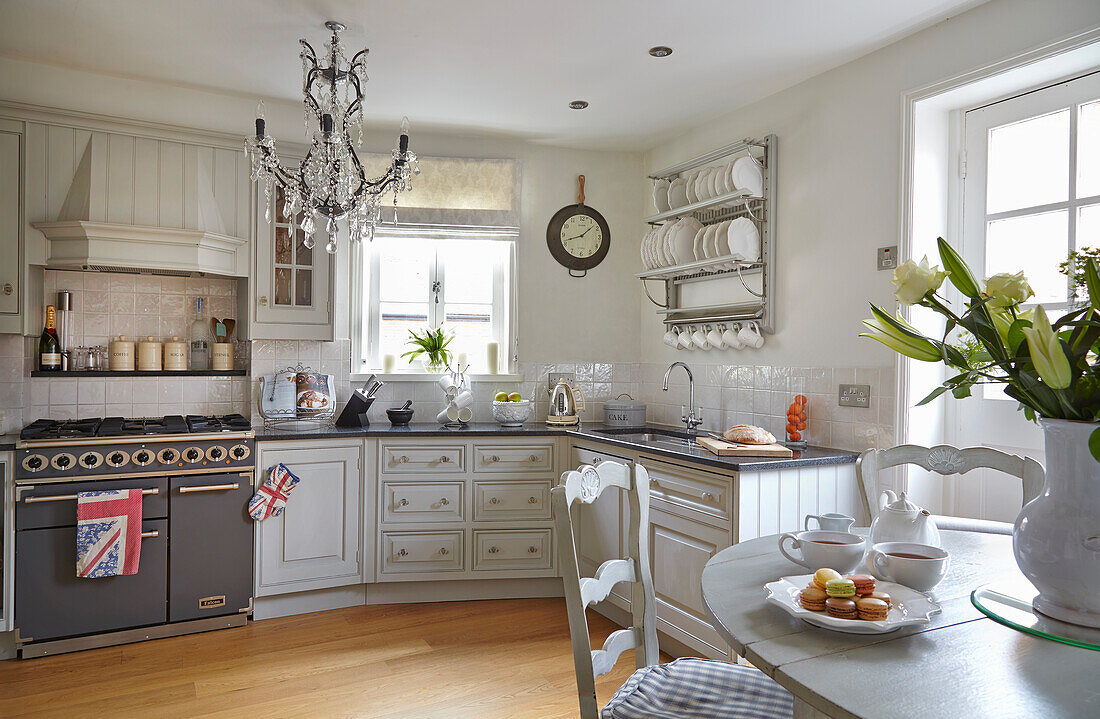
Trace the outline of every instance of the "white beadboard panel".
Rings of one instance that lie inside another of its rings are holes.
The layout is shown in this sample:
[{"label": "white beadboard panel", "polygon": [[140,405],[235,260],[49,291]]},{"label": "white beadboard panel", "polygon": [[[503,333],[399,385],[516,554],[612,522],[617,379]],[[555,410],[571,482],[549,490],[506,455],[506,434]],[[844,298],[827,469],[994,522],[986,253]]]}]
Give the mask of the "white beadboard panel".
[{"label": "white beadboard panel", "polygon": [[28,223],[47,219],[48,196],[46,175],[47,159],[47,126],[35,123],[27,123],[25,135],[25,156],[26,160],[25,177],[25,189],[26,213]]},{"label": "white beadboard panel", "polygon": [[108,143],[107,180],[107,222],[129,224],[133,224],[135,159],[134,155],[134,137],[117,134],[109,134],[107,139]]},{"label": "white beadboard panel", "polygon": [[760,474],[758,511],[759,519],[759,537],[779,533],[779,506],[780,502],[779,483],[779,476],[777,472],[763,472]]},{"label": "white beadboard panel", "polygon": [[252,194],[251,190],[250,165],[243,152],[236,155],[236,178],[237,188],[236,193],[237,201],[235,225],[237,229],[237,237],[250,237],[250,227],[252,219],[251,202]]},{"label": "white beadboard panel", "polygon": [[199,222],[199,214],[198,197],[196,191],[198,178],[199,148],[193,145],[183,145],[183,226],[188,229],[200,229]]},{"label": "white beadboard panel", "polygon": [[46,145],[47,161],[46,165],[47,193],[46,214],[48,219],[52,220],[58,217],[71,185],[79,157],[76,153],[74,132],[71,128],[54,126],[48,126],[46,137]]},{"label": "white beadboard panel", "polygon": [[802,527],[802,519],[799,488],[800,470],[796,468],[778,470],[779,502],[779,532],[799,531]]},{"label": "white beadboard panel", "polygon": [[143,138],[136,138],[134,149],[134,175],[133,218],[134,224],[146,226],[157,226],[159,222],[159,141]]},{"label": "white beadboard panel", "polygon": [[237,157],[239,153],[226,149],[215,149],[213,153],[213,192],[225,229],[226,234],[239,237],[246,236],[237,226],[237,214],[236,210],[238,201],[237,164]]},{"label": "white beadboard panel", "polygon": [[799,473],[799,517],[798,528],[801,529],[805,526],[804,519],[807,514],[820,514],[818,507],[817,485],[819,480],[819,467],[804,468]]},{"label": "white beadboard panel", "polygon": [[[107,217],[108,175],[108,163],[96,163],[91,163],[90,198],[88,212],[89,219],[93,221],[105,222]],[[109,150],[108,145],[108,133],[95,132],[90,135],[92,157],[106,157]]]},{"label": "white beadboard panel", "polygon": [[837,494],[837,500],[836,509],[832,510],[856,518],[858,526],[868,526],[869,520],[862,508],[862,503],[857,482],[854,464],[844,464],[840,465],[824,465],[832,468],[836,478]]},{"label": "white beadboard panel", "polygon": [[160,226],[179,228],[184,226],[184,173],[183,144],[163,141],[159,143],[159,164],[158,168],[159,182],[158,186]]},{"label": "white beadboard panel", "polygon": [[860,506],[854,463],[790,469],[768,472],[743,472],[738,475],[739,497],[737,529],[738,541],[742,542],[762,536],[802,530],[805,515],[838,512],[855,517],[859,526],[867,526],[867,519]]}]

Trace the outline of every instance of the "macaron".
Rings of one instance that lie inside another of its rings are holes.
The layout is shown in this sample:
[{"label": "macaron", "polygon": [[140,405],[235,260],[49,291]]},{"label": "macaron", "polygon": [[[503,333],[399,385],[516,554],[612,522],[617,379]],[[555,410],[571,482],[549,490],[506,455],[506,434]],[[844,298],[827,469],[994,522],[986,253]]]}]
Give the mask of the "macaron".
[{"label": "macaron", "polygon": [[875,589],[876,580],[873,576],[866,574],[853,574],[848,576],[855,586],[857,595],[862,596],[870,595]]},{"label": "macaron", "polygon": [[865,597],[858,600],[856,603],[859,619],[871,621],[882,621],[886,620],[889,609],[889,605],[883,600],[869,597]]},{"label": "macaron", "polygon": [[892,599],[888,593],[879,591],[875,591],[868,595],[868,597],[878,599],[885,602],[889,606],[887,607],[893,606]]},{"label": "macaron", "polygon": [[829,597],[825,603],[826,612],[830,616],[843,619],[858,619],[858,612],[856,602],[851,599],[833,597]]},{"label": "macaron", "polygon": [[820,589],[825,590],[827,581],[835,579],[841,579],[842,575],[838,572],[830,568],[822,568],[817,570],[813,576],[813,581]]},{"label": "macaron", "polygon": [[802,590],[799,596],[800,602],[803,607],[812,611],[824,611],[827,598],[827,594],[816,586],[807,588]]},{"label": "macaron", "polygon": [[856,596],[856,589],[855,585],[850,579],[830,579],[826,584],[826,592],[830,597],[849,598]]}]

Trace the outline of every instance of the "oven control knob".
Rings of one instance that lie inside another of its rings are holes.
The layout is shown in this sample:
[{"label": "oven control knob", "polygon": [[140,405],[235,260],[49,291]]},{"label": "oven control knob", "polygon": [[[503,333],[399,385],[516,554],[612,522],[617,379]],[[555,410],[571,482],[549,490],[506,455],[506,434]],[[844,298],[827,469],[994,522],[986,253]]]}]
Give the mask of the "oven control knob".
[{"label": "oven control knob", "polygon": [[180,458],[180,454],[175,448],[166,448],[161,451],[159,455],[159,459],[162,464],[172,464],[177,462]]},{"label": "oven control knob", "polygon": [[244,460],[249,456],[250,452],[248,446],[239,443],[230,449],[231,456],[236,460]]},{"label": "oven control knob", "polygon": [[203,453],[198,447],[191,447],[184,451],[184,457],[188,463],[196,463],[203,457]]},{"label": "oven control knob", "polygon": [[72,454],[66,453],[59,453],[52,458],[51,464],[55,469],[63,471],[70,469],[75,465],[76,459]]},{"label": "oven control knob", "polygon": [[211,461],[220,461],[227,456],[225,448],[218,445],[214,445],[207,449],[207,458]]},{"label": "oven control knob", "polygon": [[146,450],[140,450],[132,456],[134,463],[140,466],[145,466],[150,463],[151,463],[153,458],[151,453]]},{"label": "oven control knob", "polygon": [[105,461],[112,467],[119,467],[125,465],[129,460],[129,456],[125,451],[119,450],[114,450],[105,457]]},{"label": "oven control knob", "polygon": [[29,472],[37,472],[43,469],[46,465],[47,460],[43,455],[37,454],[33,454],[24,458],[22,462],[22,468]]},{"label": "oven control knob", "polygon": [[103,460],[103,456],[96,452],[90,451],[82,454],[79,459],[80,466],[90,469],[100,465]]}]

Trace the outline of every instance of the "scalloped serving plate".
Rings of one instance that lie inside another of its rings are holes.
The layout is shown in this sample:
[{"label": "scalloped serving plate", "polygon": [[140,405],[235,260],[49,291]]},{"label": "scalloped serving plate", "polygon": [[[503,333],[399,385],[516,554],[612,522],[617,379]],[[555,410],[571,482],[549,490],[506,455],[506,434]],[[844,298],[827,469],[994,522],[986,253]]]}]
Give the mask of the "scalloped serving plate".
[{"label": "scalloped serving plate", "polygon": [[847,633],[862,634],[873,634],[888,633],[906,626],[929,623],[931,617],[941,612],[940,606],[925,594],[899,584],[881,581],[877,582],[876,589],[891,594],[892,604],[885,621],[850,620],[831,617],[823,612],[810,611],[801,606],[798,599],[799,594],[812,580],[812,574],[785,577],[765,585],[768,601],[784,609],[790,614],[818,627]]}]

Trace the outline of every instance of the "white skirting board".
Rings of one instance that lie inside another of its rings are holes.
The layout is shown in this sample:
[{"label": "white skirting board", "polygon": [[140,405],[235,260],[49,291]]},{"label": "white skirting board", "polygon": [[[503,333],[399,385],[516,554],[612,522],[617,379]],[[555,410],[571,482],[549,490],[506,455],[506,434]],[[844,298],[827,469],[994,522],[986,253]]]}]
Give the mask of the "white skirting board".
[{"label": "white skirting board", "polygon": [[565,596],[560,577],[541,578],[489,580],[464,580],[440,582],[410,582],[357,585],[265,597],[255,599],[253,619],[260,620],[361,605],[401,604],[453,601],[555,597]]}]

